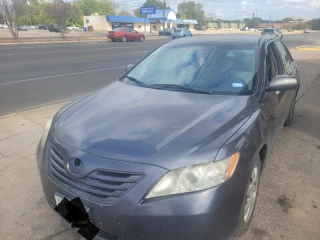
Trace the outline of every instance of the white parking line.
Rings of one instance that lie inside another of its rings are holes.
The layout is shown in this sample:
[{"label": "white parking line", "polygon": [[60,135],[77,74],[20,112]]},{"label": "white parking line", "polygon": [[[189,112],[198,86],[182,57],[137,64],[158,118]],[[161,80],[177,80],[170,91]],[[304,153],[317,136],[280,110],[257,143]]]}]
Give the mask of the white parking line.
[{"label": "white parking line", "polygon": [[114,69],[124,68],[126,66],[118,66],[114,67],[106,68],[91,70],[79,72],[70,73],[66,74],[56,75],[43,77],[28,79],[20,80],[4,83],[0,83],[0,85],[9,85],[24,82],[34,81],[39,80],[51,78],[53,78],[65,76],[75,75],[84,73],[88,73],[93,72],[102,71]]}]

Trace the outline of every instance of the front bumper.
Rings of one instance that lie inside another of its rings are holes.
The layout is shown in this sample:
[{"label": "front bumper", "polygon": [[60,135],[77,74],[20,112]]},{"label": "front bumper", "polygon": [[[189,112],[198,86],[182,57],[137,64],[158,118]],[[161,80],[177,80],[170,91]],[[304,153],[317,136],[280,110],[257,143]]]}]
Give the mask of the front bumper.
[{"label": "front bumper", "polygon": [[[135,171],[139,169],[147,173],[141,181],[126,194],[113,204],[105,204],[97,203],[81,197],[82,202],[85,206],[90,208],[91,220],[103,233],[109,234],[123,240],[174,240],[178,239],[189,240],[207,240],[211,239],[220,240],[225,240],[231,238],[237,226],[242,202],[244,195],[246,182],[242,181],[246,174],[238,167],[232,178],[223,184],[215,188],[199,192],[147,200],[143,198],[146,193],[153,185],[167,170],[160,167],[115,161],[105,159],[108,165],[120,171],[125,168]],[[54,196],[57,191],[71,200],[78,195],[57,184],[46,175],[46,166],[44,157],[39,145],[37,151],[37,161],[42,184],[45,195],[52,209],[56,206]],[[103,238],[100,233],[95,239],[113,239],[107,237]],[[95,156],[91,159],[94,161]]]}]

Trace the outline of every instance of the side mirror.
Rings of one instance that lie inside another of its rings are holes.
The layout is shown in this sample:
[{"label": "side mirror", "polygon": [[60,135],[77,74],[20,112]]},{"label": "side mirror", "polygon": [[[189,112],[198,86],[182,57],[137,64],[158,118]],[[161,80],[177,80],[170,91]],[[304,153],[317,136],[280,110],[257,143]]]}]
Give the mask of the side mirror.
[{"label": "side mirror", "polygon": [[134,66],[135,65],[128,65],[125,67],[125,71],[126,73],[130,71]]},{"label": "side mirror", "polygon": [[298,82],[296,78],[297,77],[291,76],[280,75],[275,77],[271,80],[271,81],[267,89],[267,91],[280,91],[295,90],[298,86]]}]

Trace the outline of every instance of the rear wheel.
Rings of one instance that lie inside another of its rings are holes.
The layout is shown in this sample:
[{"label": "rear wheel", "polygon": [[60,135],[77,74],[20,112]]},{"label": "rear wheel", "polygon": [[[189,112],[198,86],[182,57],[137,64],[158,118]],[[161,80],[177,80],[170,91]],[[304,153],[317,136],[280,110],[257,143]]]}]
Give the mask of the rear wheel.
[{"label": "rear wheel", "polygon": [[124,35],[122,38],[122,42],[126,42],[127,40],[127,39]]},{"label": "rear wheel", "polygon": [[142,42],[145,40],[144,36],[140,36],[140,37],[139,41]]},{"label": "rear wheel", "polygon": [[254,161],[254,165],[252,171],[251,169],[251,174],[248,180],[246,191],[243,202],[239,218],[239,221],[236,233],[236,236],[241,236],[246,233],[251,223],[253,216],[253,215],[255,208],[259,185],[261,172],[261,162],[259,157],[256,157]]},{"label": "rear wheel", "polygon": [[113,41],[111,42],[115,42],[117,40],[115,39],[110,39]]}]

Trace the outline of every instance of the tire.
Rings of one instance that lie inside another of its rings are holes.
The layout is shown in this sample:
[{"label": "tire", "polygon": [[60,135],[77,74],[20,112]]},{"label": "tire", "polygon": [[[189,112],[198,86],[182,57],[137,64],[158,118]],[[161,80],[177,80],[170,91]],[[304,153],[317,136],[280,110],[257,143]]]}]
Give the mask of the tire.
[{"label": "tire", "polygon": [[[296,101],[296,99],[297,93],[292,103],[291,104],[290,110],[284,124],[284,126],[290,126],[292,124],[294,113]],[[297,91],[298,93],[298,90]]]},{"label": "tire", "polygon": [[[253,167],[250,172],[250,176],[248,177],[248,181],[243,201],[239,218],[238,226],[235,235],[237,237],[239,237],[245,234],[249,228],[250,225],[253,218],[255,208],[257,200],[257,198],[259,187],[261,172],[261,161],[259,157],[255,157]],[[254,201],[250,201],[252,205],[248,205],[250,210],[246,210],[246,208],[247,204],[251,204],[248,201],[248,192],[253,192],[248,190],[251,189],[255,190],[255,196]],[[256,180],[253,180],[253,174],[255,171]]]},{"label": "tire", "polygon": [[139,41],[142,42],[144,42],[145,39],[144,36],[140,36],[140,37]]},{"label": "tire", "polygon": [[124,36],[122,36],[122,40],[121,38],[122,42],[126,42],[127,40],[128,39]]},{"label": "tire", "polygon": [[115,42],[117,40],[115,39],[110,39],[113,41],[111,42]]},{"label": "tire", "polygon": [[281,37],[281,41],[283,38],[283,34]]}]

